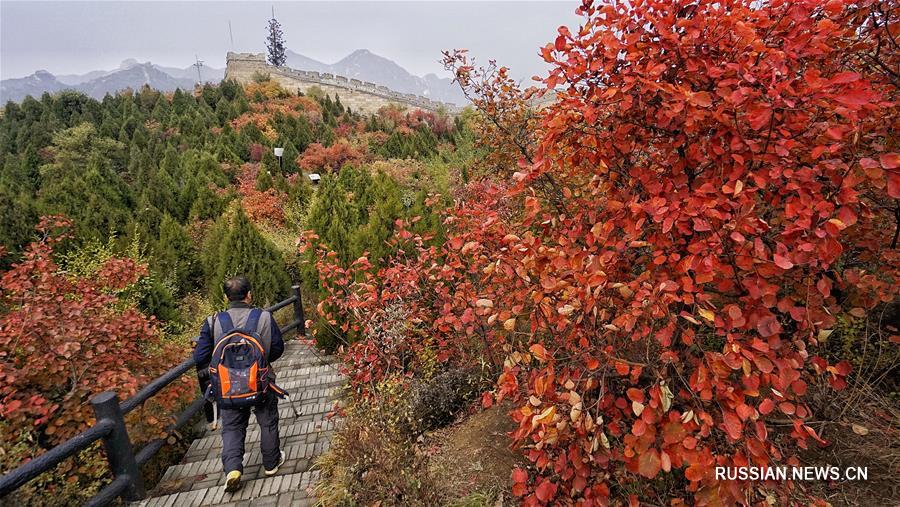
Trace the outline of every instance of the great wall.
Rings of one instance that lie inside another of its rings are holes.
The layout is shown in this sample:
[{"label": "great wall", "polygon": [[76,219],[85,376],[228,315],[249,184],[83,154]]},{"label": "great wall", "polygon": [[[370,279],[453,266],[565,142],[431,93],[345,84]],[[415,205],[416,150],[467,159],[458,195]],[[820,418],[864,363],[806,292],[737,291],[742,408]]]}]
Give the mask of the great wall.
[{"label": "great wall", "polygon": [[394,91],[386,87],[334,74],[297,70],[282,66],[277,67],[267,64],[264,54],[242,53],[227,52],[225,79],[232,79],[242,84],[250,83],[260,75],[268,75],[281,86],[289,90],[297,90],[306,94],[314,86],[333,96],[338,95],[342,103],[355,111],[367,114],[375,113],[382,107],[388,105],[396,105],[436,112],[443,111],[453,115],[462,109],[452,104],[432,100],[413,94],[407,94]]}]

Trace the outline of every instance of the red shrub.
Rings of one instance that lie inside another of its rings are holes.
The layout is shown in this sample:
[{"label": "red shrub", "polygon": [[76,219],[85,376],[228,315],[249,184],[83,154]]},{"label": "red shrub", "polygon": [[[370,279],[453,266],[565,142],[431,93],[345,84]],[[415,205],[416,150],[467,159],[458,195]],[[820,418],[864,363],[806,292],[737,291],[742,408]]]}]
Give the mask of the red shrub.
[{"label": "red shrub", "polygon": [[365,154],[362,150],[355,148],[345,141],[337,141],[332,146],[327,148],[318,143],[314,143],[308,146],[306,150],[298,157],[296,163],[302,170],[307,172],[326,171],[337,171],[346,164],[350,164],[361,161],[365,158]]},{"label": "red shrub", "polygon": [[[176,362],[188,352],[163,340],[155,322],[132,307],[124,307],[115,294],[148,274],[146,266],[129,259],[112,258],[92,277],[71,279],[59,270],[53,259],[54,247],[67,236],[70,223],[59,217],[45,217],[37,227],[43,238],[29,246],[22,260],[2,274],[0,300],[0,391],[0,416],[15,427],[31,433],[31,439],[48,448],[87,428],[94,418],[88,398],[105,390],[116,391],[123,400]],[[169,421],[158,415],[147,415],[138,410],[131,418],[141,418],[144,424],[130,430],[137,441],[144,440]],[[183,389],[166,390],[151,402],[153,414],[171,414]],[[16,459],[32,458],[41,452],[32,446],[28,455],[9,455],[7,445],[21,436],[10,431],[4,438],[4,463],[16,465]]]},{"label": "red shrub", "polygon": [[[630,482],[668,476],[669,494],[701,504],[763,502],[766,492],[751,483],[716,481],[713,467],[797,463],[794,448],[819,439],[805,395],[810,385],[824,379],[840,390],[851,369],[846,361],[830,365],[815,352],[840,319],[851,320],[898,296],[898,254],[890,246],[894,228],[885,210],[898,196],[898,154],[889,152],[891,129],[896,123],[896,89],[860,55],[871,47],[855,11],[839,2],[653,1],[581,6],[586,25],[574,34],[564,27],[542,54],[553,66],[545,86],[561,88],[561,99],[545,111],[534,149],[529,143],[506,143],[520,160],[514,189],[483,185],[458,203],[446,220],[448,241],[440,249],[413,244],[390,266],[372,275],[362,259],[349,271],[329,267],[334,257],[321,256],[319,269],[332,295],[319,307],[325,318],[379,338],[376,317],[396,304],[404,304],[404,343],[387,348],[370,336],[351,348],[347,368],[358,385],[388,369],[415,374],[414,351],[433,343],[441,360],[464,361],[476,356],[502,368],[495,394],[517,400],[515,441],[534,465],[534,473],[514,472],[514,491],[528,504],[575,503],[599,506],[634,490],[656,502],[653,488],[635,489]],[[513,96],[513,107],[524,103],[499,70],[485,89],[491,97]],[[460,52],[447,57],[465,87],[474,71]],[[498,105],[480,111],[523,118]],[[772,419],[789,420],[788,430],[776,432]],[[399,239],[417,239],[403,230]]]}]

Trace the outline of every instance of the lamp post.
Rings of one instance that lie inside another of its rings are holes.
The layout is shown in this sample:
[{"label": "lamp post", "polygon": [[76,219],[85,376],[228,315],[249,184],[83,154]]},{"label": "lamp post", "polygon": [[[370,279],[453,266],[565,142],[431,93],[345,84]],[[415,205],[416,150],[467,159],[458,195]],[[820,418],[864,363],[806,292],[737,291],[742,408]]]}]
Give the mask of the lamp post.
[{"label": "lamp post", "polygon": [[277,159],[278,159],[279,163],[279,167],[283,175],[283,168],[282,159],[284,151],[284,148],[280,147],[275,147],[274,150],[274,154]]}]

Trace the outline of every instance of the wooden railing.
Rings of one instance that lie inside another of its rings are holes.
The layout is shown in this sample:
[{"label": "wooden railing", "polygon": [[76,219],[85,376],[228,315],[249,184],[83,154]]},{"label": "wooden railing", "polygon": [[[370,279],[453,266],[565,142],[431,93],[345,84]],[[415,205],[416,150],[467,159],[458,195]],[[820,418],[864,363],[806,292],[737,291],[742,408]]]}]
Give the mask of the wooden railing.
[{"label": "wooden railing", "polygon": [[[19,467],[4,474],[0,479],[0,499],[4,498],[37,476],[52,469],[61,462],[86,449],[98,440],[102,440],[113,480],[84,505],[95,506],[108,505],[120,497],[127,501],[136,501],[144,498],[146,493],[139,467],[148,462],[164,445],[169,437],[186,424],[203,409],[206,400],[201,396],[185,409],[167,429],[165,436],[151,441],[135,453],[126,428],[124,417],[195,366],[195,362],[192,356],[149,383],[132,396],[120,403],[116,392],[108,391],[95,395],[90,401],[97,420],[93,426]],[[294,285],[292,289],[292,296],[264,310],[272,312],[292,305],[294,320],[280,329],[283,334],[296,330],[300,336],[305,336],[305,323],[299,286]]]}]

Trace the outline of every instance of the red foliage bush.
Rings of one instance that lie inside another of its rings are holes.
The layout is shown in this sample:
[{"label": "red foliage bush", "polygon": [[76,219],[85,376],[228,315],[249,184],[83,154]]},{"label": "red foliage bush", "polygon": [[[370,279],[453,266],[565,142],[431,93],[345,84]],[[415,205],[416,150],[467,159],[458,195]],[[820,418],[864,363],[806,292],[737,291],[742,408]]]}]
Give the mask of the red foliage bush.
[{"label": "red foliage bush", "polygon": [[266,149],[264,145],[257,143],[252,143],[249,147],[250,161],[257,163],[261,161]]},{"label": "red foliage bush", "polygon": [[[372,274],[364,258],[345,271],[324,251],[318,264],[330,296],[318,308],[324,318],[364,337],[349,348],[346,366],[358,390],[385,372],[415,375],[417,351],[433,346],[441,360],[465,362],[477,357],[502,368],[495,395],[516,399],[514,442],[535,466],[513,473],[514,491],[528,504],[606,505],[612,495],[644,495],[658,504],[653,487],[637,491],[630,483],[667,476],[668,495],[702,505],[761,502],[772,492],[786,494],[784,485],[715,480],[714,466],[796,464],[795,449],[822,439],[811,425],[807,390],[824,379],[837,389],[845,387],[850,363],[830,364],[816,352],[841,319],[853,320],[898,297],[900,259],[891,244],[893,206],[900,190],[897,156],[890,128],[897,124],[896,87],[864,63],[871,44],[856,6],[842,2],[652,1],[580,7],[586,23],[574,34],[564,26],[542,55],[554,66],[544,84],[561,90],[560,100],[545,111],[533,151],[528,143],[509,143],[520,160],[512,189],[482,183],[446,217],[446,243],[438,249],[402,229],[398,239],[408,242],[395,262]],[[399,304],[407,324],[388,343],[375,324]],[[464,86],[474,71],[460,53],[447,56]],[[504,72],[497,73],[495,98],[511,94]],[[774,420],[788,420],[788,430],[776,431]]]},{"label": "red foliage bush", "polygon": [[287,197],[285,193],[274,188],[270,188],[264,191],[256,190],[256,179],[261,166],[257,164],[243,164],[240,173],[237,177],[238,191],[241,197],[241,205],[248,216],[254,223],[281,226],[285,221],[284,207]]},{"label": "red foliage bush", "polygon": [[[85,429],[94,419],[88,399],[93,395],[106,390],[116,391],[123,400],[175,363],[188,352],[184,348],[164,341],[152,317],[146,317],[133,307],[124,307],[115,294],[147,274],[147,267],[130,259],[110,258],[94,276],[72,279],[60,271],[53,258],[54,247],[68,236],[70,222],[60,217],[45,217],[37,227],[43,238],[29,246],[21,261],[2,274],[0,302],[0,416],[16,428],[23,428],[39,446],[31,446],[27,455],[21,455],[12,444],[22,435],[12,431],[5,433],[3,439],[3,463],[12,466],[34,456]],[[168,422],[160,414],[171,414],[186,386],[164,391],[149,402],[153,409],[148,417],[141,409],[131,415],[131,422],[140,417],[143,423],[130,429],[133,439],[140,441],[152,436]]]},{"label": "red foliage bush", "polygon": [[338,171],[346,164],[350,164],[365,160],[366,153],[360,149],[352,146],[347,142],[342,140],[336,142],[330,147],[327,148],[318,143],[314,143],[308,146],[306,150],[297,158],[296,163],[303,171],[311,172],[322,171]]}]

